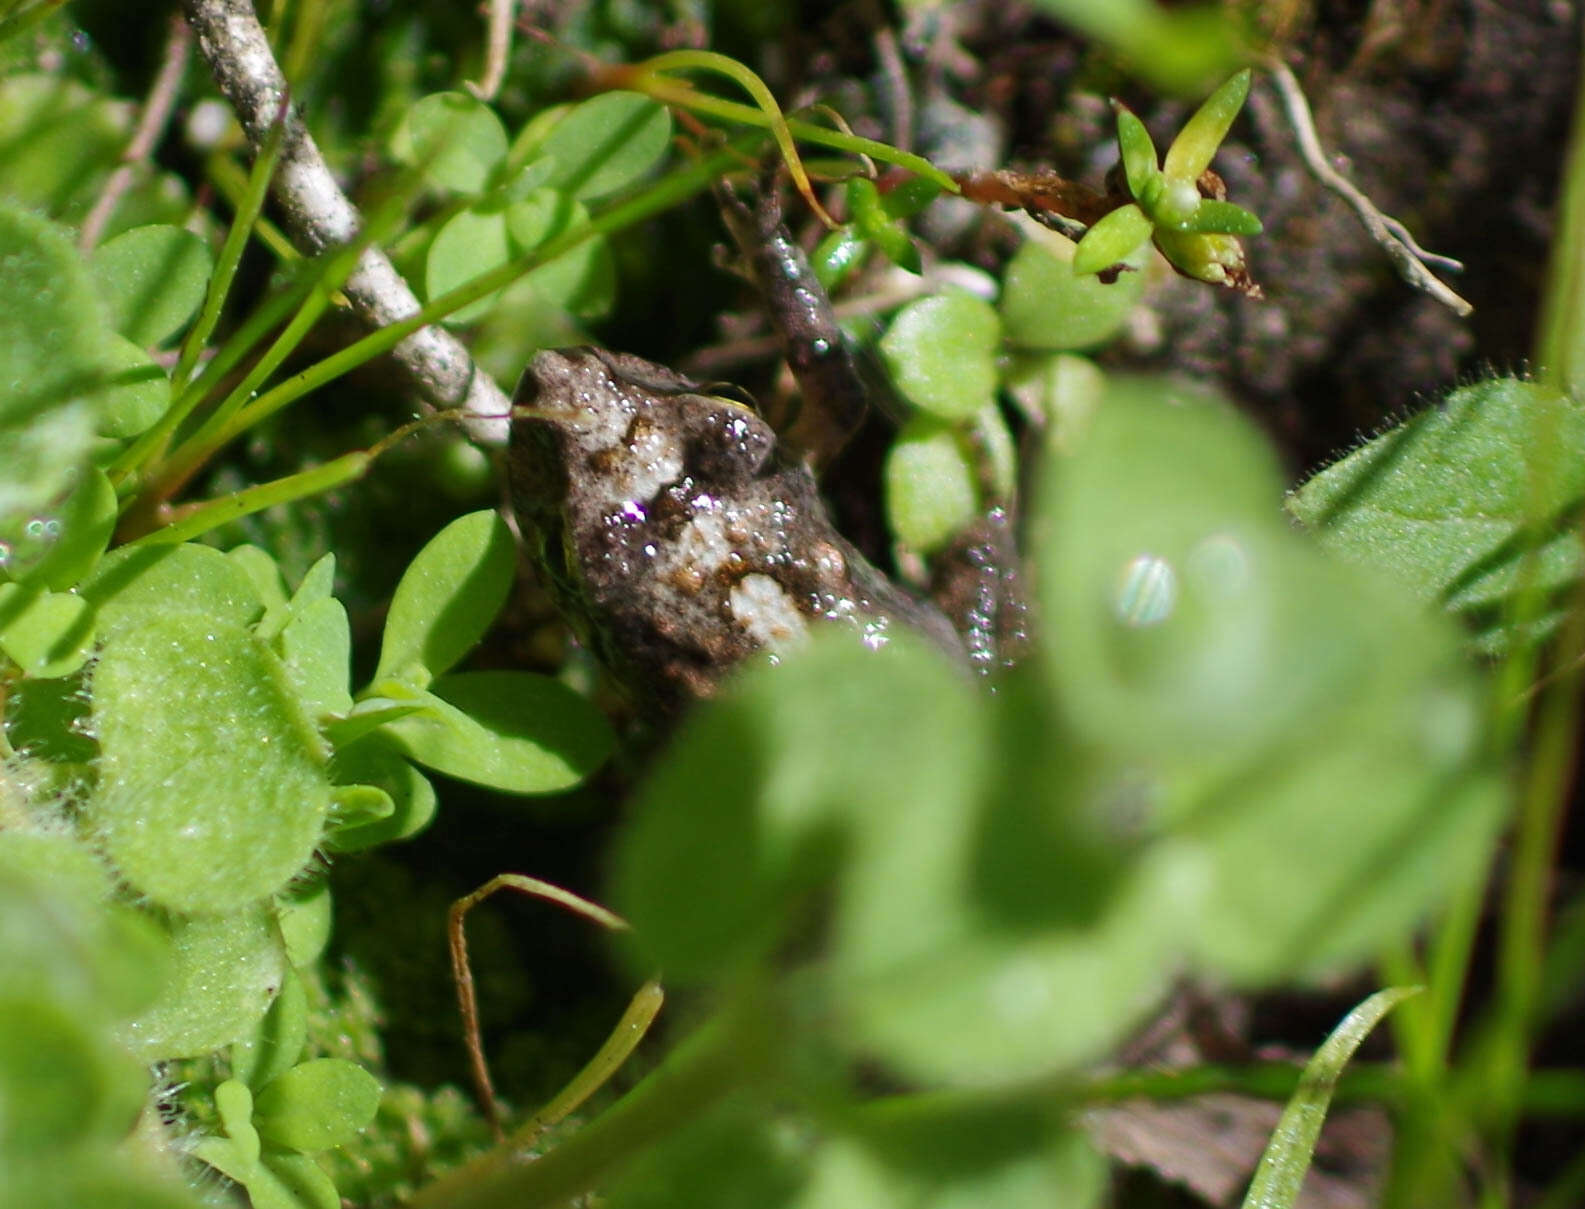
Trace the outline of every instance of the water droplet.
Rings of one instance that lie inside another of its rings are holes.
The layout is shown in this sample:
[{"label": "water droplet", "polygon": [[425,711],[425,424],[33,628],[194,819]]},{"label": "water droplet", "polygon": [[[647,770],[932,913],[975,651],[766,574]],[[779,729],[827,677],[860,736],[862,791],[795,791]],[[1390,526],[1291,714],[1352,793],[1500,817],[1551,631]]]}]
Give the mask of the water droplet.
[{"label": "water droplet", "polygon": [[1195,546],[1185,562],[1188,575],[1196,587],[1210,597],[1226,599],[1242,595],[1249,587],[1253,578],[1253,561],[1249,551],[1243,543],[1231,535],[1219,534],[1204,539]]},{"label": "water droplet", "polygon": [[1153,626],[1166,620],[1175,608],[1178,592],[1177,576],[1168,560],[1154,555],[1141,554],[1129,562],[1122,572],[1114,602],[1114,613],[1122,624],[1136,628]]},{"label": "water droplet", "polygon": [[11,554],[11,547],[6,542],[0,542],[0,567],[6,566],[9,562]]}]

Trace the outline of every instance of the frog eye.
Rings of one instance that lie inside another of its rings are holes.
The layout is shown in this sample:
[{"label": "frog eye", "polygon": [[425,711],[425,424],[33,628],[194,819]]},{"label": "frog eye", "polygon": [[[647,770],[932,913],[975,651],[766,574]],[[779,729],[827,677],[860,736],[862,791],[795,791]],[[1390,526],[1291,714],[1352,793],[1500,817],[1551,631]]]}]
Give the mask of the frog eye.
[{"label": "frog eye", "polygon": [[742,482],[757,475],[770,457],[775,444],[775,434],[757,412],[733,400],[714,396],[690,396],[687,400],[692,406],[688,424],[687,466],[690,472],[700,479],[722,484]]}]

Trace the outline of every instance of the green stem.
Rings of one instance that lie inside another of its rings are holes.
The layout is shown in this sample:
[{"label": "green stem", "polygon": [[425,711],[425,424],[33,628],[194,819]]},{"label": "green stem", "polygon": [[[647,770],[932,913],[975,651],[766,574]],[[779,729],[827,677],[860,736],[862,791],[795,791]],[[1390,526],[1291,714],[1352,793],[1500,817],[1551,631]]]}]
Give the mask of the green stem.
[{"label": "green stem", "polygon": [[217,447],[274,412],[394,347],[410,334],[512,283],[519,277],[590,239],[628,227],[704,191],[712,180],[738,164],[738,151],[722,151],[699,161],[665,179],[644,194],[613,206],[592,218],[590,222],[435,299],[406,319],[379,329],[281,383],[236,414],[214,441]]},{"label": "green stem", "polygon": [[[930,180],[947,192],[957,194],[962,190],[955,180],[924,158],[877,141],[796,119],[786,119],[786,129],[797,140],[888,163]],[[662,102],[736,124],[769,130],[772,124],[760,109],[703,93],[685,83],[658,77],[624,79],[624,85],[645,93]]]},{"label": "green stem", "polygon": [[373,455],[366,451],[357,451],[304,471],[202,503],[176,522],[147,534],[128,545],[173,544],[189,540],[220,526],[263,509],[321,493],[360,478],[366,471]]},{"label": "green stem", "polygon": [[179,393],[187,384],[202,352],[215,328],[247,242],[259,217],[284,137],[285,123],[277,120],[271,126],[257,155],[243,195],[235,205],[233,219],[216,261],[199,316],[183,342],[178,361],[171,378],[172,390]]},{"label": "green stem", "polygon": [[682,1129],[728,1095],[756,1080],[764,1071],[774,1041],[761,1015],[742,1009],[720,1018],[678,1047],[658,1069],[615,1105],[543,1156],[528,1161],[512,1144],[501,1146],[421,1190],[407,1204],[406,1209],[549,1209],[585,1192],[657,1142]]},{"label": "green stem", "polygon": [[1538,379],[1577,396],[1585,396],[1585,84],[1581,85],[1576,101],[1559,215],[1560,221],[1550,257],[1548,281],[1542,307],[1535,356]]},{"label": "green stem", "polygon": [[300,303],[313,286],[312,277],[305,276],[266,300],[252,311],[239,330],[231,336],[195,379],[188,383],[157,423],[141,435],[112,462],[106,471],[125,495],[123,486],[131,475],[158,453],[173,434],[219,382],[249,355]]}]

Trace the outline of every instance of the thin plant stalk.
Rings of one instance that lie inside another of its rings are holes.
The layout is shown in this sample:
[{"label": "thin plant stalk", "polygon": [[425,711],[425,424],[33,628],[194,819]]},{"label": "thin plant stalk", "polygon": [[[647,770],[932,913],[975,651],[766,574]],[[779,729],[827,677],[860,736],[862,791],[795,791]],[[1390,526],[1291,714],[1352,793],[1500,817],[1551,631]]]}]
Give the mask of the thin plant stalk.
[{"label": "thin plant stalk", "polygon": [[233,219],[216,261],[199,315],[183,342],[179,357],[171,379],[173,393],[179,393],[191,378],[194,369],[216,326],[248,239],[261,212],[270,180],[279,157],[284,136],[284,122],[278,119],[272,126],[256,158],[248,179],[246,190],[234,210]]}]

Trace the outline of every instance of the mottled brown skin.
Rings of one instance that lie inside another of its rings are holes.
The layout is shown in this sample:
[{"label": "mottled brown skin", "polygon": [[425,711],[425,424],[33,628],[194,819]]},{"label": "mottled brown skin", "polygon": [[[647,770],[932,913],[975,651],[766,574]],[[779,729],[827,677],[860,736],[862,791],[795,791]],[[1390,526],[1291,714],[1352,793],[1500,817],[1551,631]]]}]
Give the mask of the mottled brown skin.
[{"label": "mottled brown skin", "polygon": [[522,532],[545,569],[561,609],[580,637],[644,705],[667,712],[690,698],[710,695],[730,669],[755,652],[794,645],[811,625],[846,624],[867,646],[882,646],[901,628],[916,630],[962,656],[962,646],[945,618],[903,594],[832,528],[808,468],[778,453],[775,433],[755,412],[737,402],[704,394],[682,375],[630,355],[585,347],[540,352],[525,372],[516,392],[509,467],[513,503]]}]

